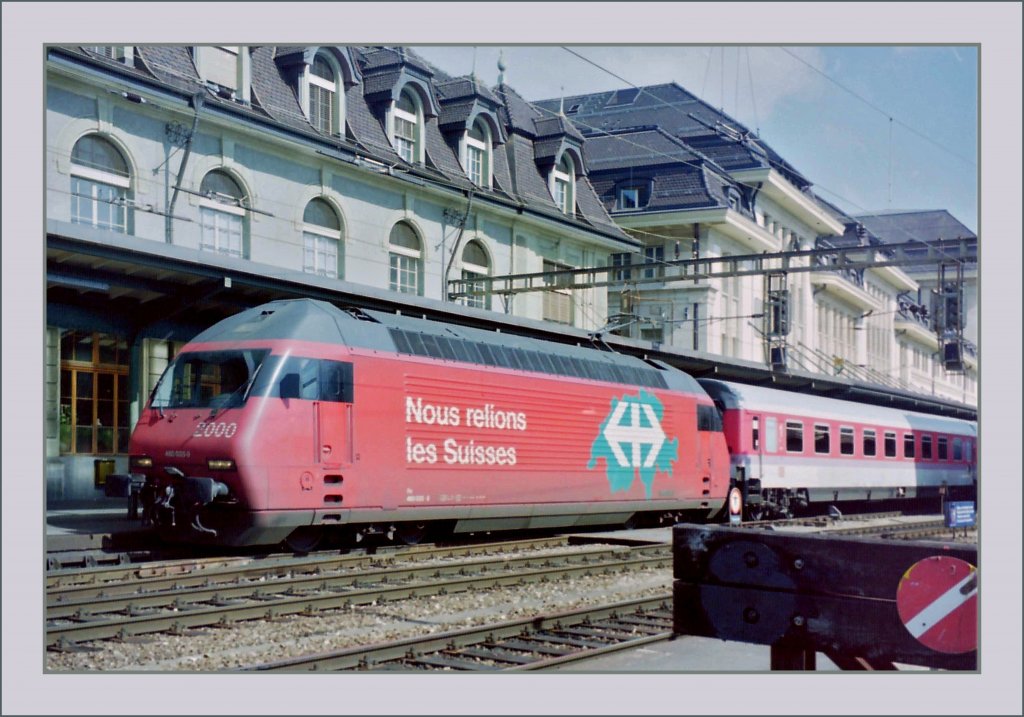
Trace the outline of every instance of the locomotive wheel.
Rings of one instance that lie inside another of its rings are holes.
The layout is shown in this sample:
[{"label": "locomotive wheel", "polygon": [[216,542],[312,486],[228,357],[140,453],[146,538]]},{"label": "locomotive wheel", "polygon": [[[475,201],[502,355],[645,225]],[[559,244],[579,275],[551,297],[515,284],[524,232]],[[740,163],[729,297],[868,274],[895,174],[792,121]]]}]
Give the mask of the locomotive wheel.
[{"label": "locomotive wheel", "polygon": [[307,553],[313,551],[322,541],[324,536],[323,529],[318,526],[301,526],[290,533],[284,540],[285,545],[291,550],[298,553]]},{"label": "locomotive wheel", "polygon": [[408,545],[418,545],[426,536],[428,531],[428,527],[426,523],[418,523],[411,522],[398,524],[396,528],[398,540],[402,543]]}]

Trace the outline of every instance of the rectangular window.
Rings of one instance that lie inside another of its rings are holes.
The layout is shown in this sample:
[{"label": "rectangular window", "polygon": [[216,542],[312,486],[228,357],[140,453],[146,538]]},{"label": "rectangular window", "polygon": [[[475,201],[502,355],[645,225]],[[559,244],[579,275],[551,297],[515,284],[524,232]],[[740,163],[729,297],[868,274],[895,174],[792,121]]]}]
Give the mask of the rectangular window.
[{"label": "rectangular window", "polygon": [[334,239],[307,232],[304,232],[304,272],[332,278],[338,278],[338,241]]},{"label": "rectangular window", "polygon": [[402,293],[419,294],[419,259],[395,253],[390,253],[390,277],[389,286],[390,290]]},{"label": "rectangular window", "polygon": [[201,227],[200,250],[211,251],[230,256],[242,257],[243,216],[231,213],[216,210],[206,207],[201,207]]},{"label": "rectangular window", "polygon": [[[631,263],[631,255],[628,253],[616,253],[611,255],[611,266],[616,267],[629,267]],[[627,268],[621,268],[611,272],[611,279],[617,281],[625,281],[631,279],[631,270]]]},{"label": "rectangular window", "polygon": [[830,454],[830,426],[822,424],[815,424],[814,429],[815,453],[820,454]]},{"label": "rectangular window", "polygon": [[112,335],[65,331],[61,337],[60,353],[61,363],[59,394],[59,450],[65,454],[115,454],[127,451],[130,428],[129,424],[128,349],[126,340]]},{"label": "rectangular window", "polygon": [[664,246],[650,246],[644,248],[644,262],[645,266],[643,273],[643,278],[654,278],[664,276]]},{"label": "rectangular window", "polygon": [[395,145],[396,149],[401,157],[407,162],[411,164],[416,162],[415,152],[416,142],[416,122],[398,115],[396,110],[396,115],[394,119]]},{"label": "rectangular window", "polygon": [[311,81],[309,87],[310,97],[310,122],[321,132],[328,134],[333,133],[333,124],[332,107],[334,92]]},{"label": "rectangular window", "polygon": [[197,63],[203,79],[234,90],[238,89],[238,72],[239,46],[201,46],[196,48]]},{"label": "rectangular window", "polygon": [[765,422],[765,450],[768,454],[777,452],[778,443],[777,420],[775,417],[766,417]]},{"label": "rectangular window", "polygon": [[468,144],[466,148],[468,165],[467,168],[467,174],[470,180],[476,185],[481,186],[485,184],[484,169],[484,150]]},{"label": "rectangular window", "polygon": [[885,432],[884,437],[884,453],[885,457],[897,457],[897,449],[896,432]]},{"label": "rectangular window", "polygon": [[[490,300],[489,292],[481,294],[476,294],[464,297],[464,301],[465,305],[478,308],[489,308]],[[462,272],[462,279],[465,281],[471,281],[476,278],[486,276],[478,272],[469,271],[464,269]],[[487,291],[487,286],[486,281],[472,284],[466,284],[467,290],[478,291]]]},{"label": "rectangular window", "polygon": [[841,455],[854,455],[854,429],[851,427],[840,427],[840,451]]},{"label": "rectangular window", "polygon": [[913,433],[904,434],[904,457],[909,458],[915,458],[915,438]]},{"label": "rectangular window", "polygon": [[802,423],[793,421],[786,421],[786,450],[789,452],[796,452],[798,453],[803,451],[803,427]]},{"label": "rectangular window", "polygon": [[932,457],[932,436],[929,434],[923,434],[921,437],[921,458],[925,460],[930,460]]},{"label": "rectangular window", "polygon": [[639,208],[639,189],[635,188],[620,188],[618,199],[618,208],[624,210]]},{"label": "rectangular window", "polygon": [[937,459],[943,461],[948,460],[948,439],[941,435],[937,440]]},{"label": "rectangular window", "polygon": [[122,188],[78,177],[72,177],[71,184],[71,223],[84,224],[121,233],[126,233],[126,208],[124,202],[125,192]]},{"label": "rectangular window", "polygon": [[[570,290],[566,289],[556,288],[564,284],[567,280],[551,277],[544,277],[544,284],[550,288],[543,293],[543,319],[546,320],[569,325],[573,325],[573,298]],[[545,260],[543,266],[543,272],[552,272],[571,268],[568,266]]]},{"label": "rectangular window", "polygon": [[876,432],[872,429],[864,429],[863,434],[863,452],[865,456],[876,456]]},{"label": "rectangular window", "polygon": [[969,463],[972,463],[973,442],[968,439],[964,441],[964,460]]},{"label": "rectangular window", "polygon": [[759,425],[759,416],[752,416],[751,423],[752,432],[751,437],[753,450],[758,450],[760,446]]},{"label": "rectangular window", "polygon": [[953,461],[959,461],[963,460],[963,442],[961,438],[953,438]]}]

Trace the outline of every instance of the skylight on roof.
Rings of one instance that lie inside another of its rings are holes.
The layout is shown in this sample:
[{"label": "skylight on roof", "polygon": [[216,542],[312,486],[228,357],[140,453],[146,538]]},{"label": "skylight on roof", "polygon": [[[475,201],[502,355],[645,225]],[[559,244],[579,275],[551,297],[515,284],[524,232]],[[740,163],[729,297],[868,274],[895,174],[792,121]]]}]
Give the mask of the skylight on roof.
[{"label": "skylight on roof", "polygon": [[636,98],[640,92],[640,88],[629,88],[616,91],[606,104],[606,107],[620,106],[634,103]]}]

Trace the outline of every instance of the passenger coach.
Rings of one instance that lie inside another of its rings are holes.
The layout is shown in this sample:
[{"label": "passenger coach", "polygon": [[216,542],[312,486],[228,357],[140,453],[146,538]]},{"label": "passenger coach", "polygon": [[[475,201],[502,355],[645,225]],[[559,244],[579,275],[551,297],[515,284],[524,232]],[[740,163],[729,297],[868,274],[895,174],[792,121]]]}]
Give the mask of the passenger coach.
[{"label": "passenger coach", "polygon": [[742,487],[748,517],[783,515],[812,503],[944,496],[973,499],[976,493],[976,426],[973,422],[805,394],[708,379],[699,381],[720,409],[735,482]]}]

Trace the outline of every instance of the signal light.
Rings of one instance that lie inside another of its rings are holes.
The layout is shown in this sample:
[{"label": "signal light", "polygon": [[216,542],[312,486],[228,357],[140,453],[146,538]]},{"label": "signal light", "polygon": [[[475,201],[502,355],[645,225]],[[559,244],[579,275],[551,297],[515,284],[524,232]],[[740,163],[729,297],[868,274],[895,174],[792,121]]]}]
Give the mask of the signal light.
[{"label": "signal light", "polygon": [[129,461],[131,468],[151,468],[153,465],[153,461],[151,457],[143,455],[131,455]]},{"label": "signal light", "polygon": [[209,470],[218,470],[222,471],[235,469],[235,462],[230,459],[208,459],[207,464]]}]

